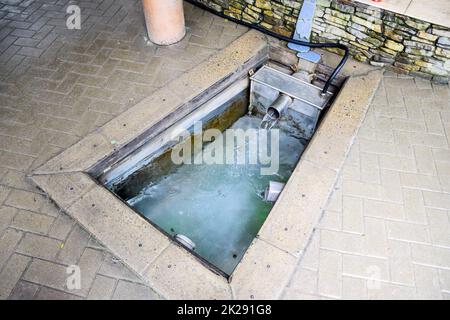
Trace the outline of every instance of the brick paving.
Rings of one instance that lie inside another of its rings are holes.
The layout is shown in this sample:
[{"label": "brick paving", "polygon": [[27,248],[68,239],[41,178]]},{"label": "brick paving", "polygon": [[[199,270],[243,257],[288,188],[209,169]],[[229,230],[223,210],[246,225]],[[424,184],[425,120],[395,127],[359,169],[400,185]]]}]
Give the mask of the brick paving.
[{"label": "brick paving", "polygon": [[[123,0],[76,1],[82,8],[82,30],[66,30],[64,13],[69,1],[0,0],[0,299],[156,299],[161,297],[142,282],[70,218],[59,210],[38,190],[25,179],[28,173],[90,132],[229,43],[246,30],[187,6],[188,35],[182,42],[170,47],[160,47],[147,43],[139,1]],[[448,86],[435,86],[425,81],[387,74],[371,106],[354,144],[320,224],[283,295],[284,298],[306,299],[387,298],[427,298],[450,299],[450,90]],[[69,290],[66,285],[66,267],[73,264],[79,265],[82,273],[81,290]]]},{"label": "brick paving", "polygon": [[426,81],[386,74],[352,147],[332,196],[304,256],[284,293],[284,298],[310,299],[450,299],[450,91],[448,86],[435,86]]},{"label": "brick paving", "polygon": [[[57,209],[43,194],[27,181],[26,176],[35,168],[170,81],[224,47],[247,30],[225,21],[186,4],[187,35],[181,42],[169,47],[160,47],[147,42],[140,0],[105,0],[83,1],[51,0],[0,0],[0,299],[124,299],[129,298],[154,299],[159,297],[94,240],[69,217]],[[67,5],[77,3],[81,8],[81,30],[67,30],[65,22]],[[73,264],[81,266],[81,290],[68,290],[66,286],[66,267]]]}]

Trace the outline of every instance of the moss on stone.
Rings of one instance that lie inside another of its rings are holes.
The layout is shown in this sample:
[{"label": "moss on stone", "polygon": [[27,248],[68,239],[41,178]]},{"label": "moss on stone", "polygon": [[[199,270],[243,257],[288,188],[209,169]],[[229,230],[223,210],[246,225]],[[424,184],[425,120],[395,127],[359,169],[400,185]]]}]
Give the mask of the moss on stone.
[{"label": "moss on stone", "polygon": [[[352,56],[359,61],[372,61],[389,65],[394,71],[422,76],[427,75],[427,78],[435,78],[441,82],[448,72],[443,66],[450,57],[450,28],[430,24],[430,23],[356,2],[344,0],[317,0],[317,7],[313,27],[312,41],[318,42],[328,41],[337,41],[348,45]],[[222,9],[225,14],[231,17],[260,25],[265,28],[289,37],[292,35],[303,0],[212,0],[208,1],[196,0],[210,6],[216,10]],[[343,54],[342,50],[336,49],[327,49],[338,54]]]}]

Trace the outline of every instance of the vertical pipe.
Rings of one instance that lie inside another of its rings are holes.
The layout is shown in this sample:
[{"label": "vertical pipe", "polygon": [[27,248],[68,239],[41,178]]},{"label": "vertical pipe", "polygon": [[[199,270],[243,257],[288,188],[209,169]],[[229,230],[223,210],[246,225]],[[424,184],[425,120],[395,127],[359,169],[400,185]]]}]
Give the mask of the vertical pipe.
[{"label": "vertical pipe", "polygon": [[169,45],[180,41],[185,35],[185,25],[183,5],[183,0],[142,0],[142,2],[144,13],[149,40],[158,45]]}]

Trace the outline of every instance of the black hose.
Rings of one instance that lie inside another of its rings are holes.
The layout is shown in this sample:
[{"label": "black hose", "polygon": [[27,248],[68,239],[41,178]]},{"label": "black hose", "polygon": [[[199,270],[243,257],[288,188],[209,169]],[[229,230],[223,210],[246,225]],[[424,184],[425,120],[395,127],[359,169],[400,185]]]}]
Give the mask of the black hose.
[{"label": "black hose", "polygon": [[336,48],[340,49],[344,51],[344,55],[343,57],[326,82],[322,91],[322,94],[325,94],[333,81],[341,70],[345,64],[349,56],[349,51],[348,47],[342,44],[338,43],[314,43],[298,40],[293,39],[276,33],[260,26],[256,24],[250,23],[228,16],[205,5],[194,0],[184,0],[187,2],[209,12],[231,21],[259,31],[278,39],[284,41],[312,48]]}]

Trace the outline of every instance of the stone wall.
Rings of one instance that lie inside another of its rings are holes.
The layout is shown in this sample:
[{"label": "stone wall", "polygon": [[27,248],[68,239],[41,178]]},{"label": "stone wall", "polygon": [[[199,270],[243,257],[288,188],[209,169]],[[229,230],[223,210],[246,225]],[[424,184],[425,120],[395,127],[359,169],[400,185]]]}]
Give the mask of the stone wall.
[{"label": "stone wall", "polygon": [[[450,71],[450,29],[390,12],[385,10],[346,0],[317,0],[318,5],[313,27],[312,42],[330,42],[338,41],[348,46],[353,57],[358,60],[376,65],[385,65],[388,69],[405,74],[410,74],[433,80],[440,83],[448,83]],[[284,35],[291,36],[303,1],[283,0],[197,0],[229,16],[249,22],[256,23],[263,27]]]}]

